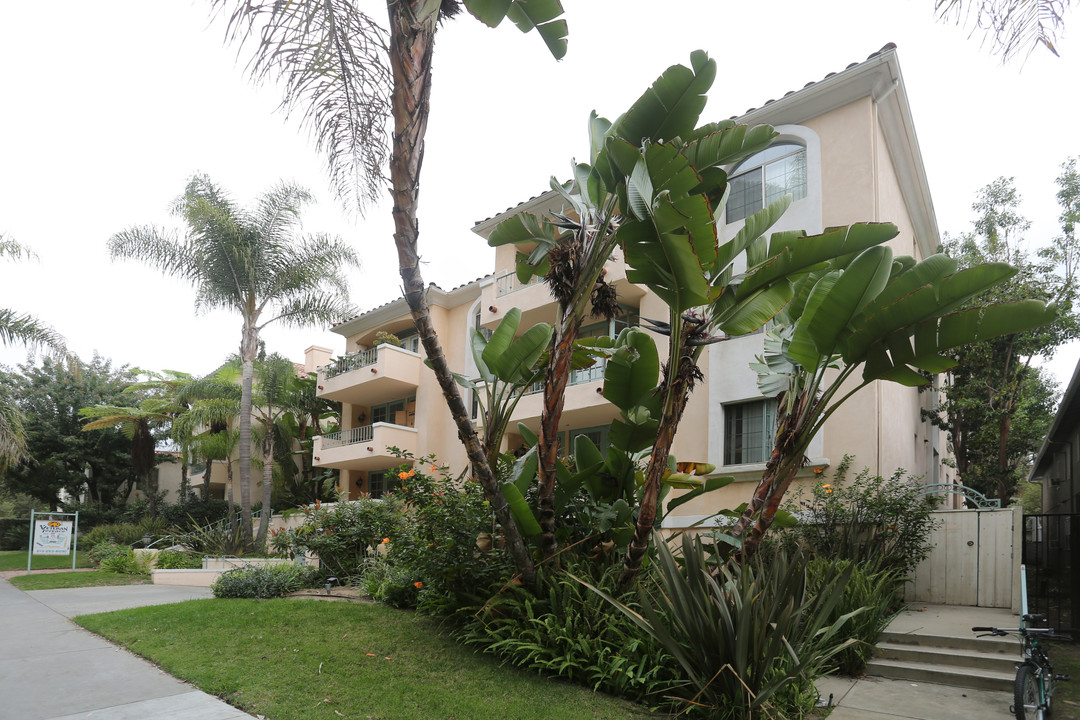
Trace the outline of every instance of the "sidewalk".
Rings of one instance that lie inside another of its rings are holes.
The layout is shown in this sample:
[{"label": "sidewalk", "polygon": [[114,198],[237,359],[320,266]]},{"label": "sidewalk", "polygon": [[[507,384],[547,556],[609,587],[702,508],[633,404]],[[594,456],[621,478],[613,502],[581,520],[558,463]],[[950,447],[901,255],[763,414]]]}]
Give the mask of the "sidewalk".
[{"label": "sidewalk", "polygon": [[66,618],[77,615],[147,605],[177,602],[210,596],[209,589],[147,585],[34,591],[25,593],[0,578],[0,692],[0,720],[71,720],[86,718],[104,720],[250,720],[251,716],[166,674],[152,664],[80,628]]}]

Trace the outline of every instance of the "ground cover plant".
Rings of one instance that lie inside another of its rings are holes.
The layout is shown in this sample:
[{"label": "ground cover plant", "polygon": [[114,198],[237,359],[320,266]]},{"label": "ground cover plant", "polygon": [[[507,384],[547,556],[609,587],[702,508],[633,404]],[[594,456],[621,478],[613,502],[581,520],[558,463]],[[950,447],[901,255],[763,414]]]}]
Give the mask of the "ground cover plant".
[{"label": "ground cover plant", "polygon": [[[13,550],[11,551],[0,551],[0,571],[25,570],[27,566],[27,550]],[[63,556],[31,556],[31,570],[72,568],[72,559],[70,555]],[[78,549],[76,559],[76,568],[82,568],[91,567],[88,551]]]},{"label": "ground cover plant", "polygon": [[308,587],[312,587],[319,573],[319,569],[291,564],[283,565],[274,565],[242,567],[227,571],[218,576],[210,586],[216,598],[244,598],[265,599],[281,597],[289,593]]},{"label": "ground cover plant", "polygon": [[36,574],[26,575],[10,578],[9,582],[14,586],[23,591],[84,587],[145,584],[151,581],[144,575],[97,570],[92,572],[75,572]]},{"label": "ground cover plant", "polygon": [[76,618],[77,623],[155,662],[166,671],[253,714],[262,714],[270,720],[338,720],[342,718],[375,718],[399,720],[442,718],[545,720],[549,718],[612,720],[649,716],[637,706],[585,689],[499,665],[498,660],[478,655],[450,639],[433,619],[371,603],[340,604],[306,600],[199,600],[164,606],[153,606]]}]

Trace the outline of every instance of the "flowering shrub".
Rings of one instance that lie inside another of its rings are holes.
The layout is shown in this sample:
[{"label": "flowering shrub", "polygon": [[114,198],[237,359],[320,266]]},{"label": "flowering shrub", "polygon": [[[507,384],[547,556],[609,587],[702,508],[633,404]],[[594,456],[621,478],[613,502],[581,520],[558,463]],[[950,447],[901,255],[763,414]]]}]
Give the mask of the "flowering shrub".
[{"label": "flowering shrub", "polygon": [[105,541],[93,545],[89,553],[89,559],[94,566],[100,566],[102,562],[116,558],[126,557],[133,554],[129,546],[113,542]]},{"label": "flowering shrub", "polygon": [[446,468],[438,465],[433,456],[418,458],[400,450],[395,453],[410,464],[399,469],[398,476],[402,483],[392,496],[403,508],[399,527],[386,534],[390,540],[385,558],[373,561],[366,566],[363,587],[374,597],[398,605],[415,605],[426,612],[441,614],[452,612],[464,605],[481,603],[488,597],[491,586],[510,577],[513,573],[504,553],[497,547],[481,550],[477,546],[478,537],[485,534],[496,535],[493,515],[478,483],[472,480],[456,481],[448,475]]},{"label": "flowering shrub", "polygon": [[934,523],[930,516],[935,501],[921,494],[921,484],[917,478],[909,478],[904,469],[897,469],[891,477],[872,476],[865,467],[851,482],[846,481],[853,457],[845,456],[829,482],[818,481],[809,492],[800,490],[789,509],[803,520],[787,532],[816,556],[865,564],[873,563],[882,570],[896,569],[901,573],[910,572],[933,547],[928,536]]},{"label": "flowering shrub", "polygon": [[324,569],[343,580],[357,576],[365,560],[374,556],[379,546],[390,542],[401,526],[401,504],[391,496],[379,500],[365,498],[355,501],[338,503],[332,507],[325,507],[318,503],[304,507],[305,521],[298,529],[277,531],[271,538],[271,544],[276,553],[294,555],[310,552],[318,556]]}]

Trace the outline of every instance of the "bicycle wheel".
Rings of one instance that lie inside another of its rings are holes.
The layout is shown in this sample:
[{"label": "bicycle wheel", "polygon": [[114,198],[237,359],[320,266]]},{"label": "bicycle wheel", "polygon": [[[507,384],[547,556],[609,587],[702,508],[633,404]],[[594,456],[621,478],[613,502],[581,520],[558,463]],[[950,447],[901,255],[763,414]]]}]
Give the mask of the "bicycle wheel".
[{"label": "bicycle wheel", "polygon": [[1017,720],[1043,720],[1044,714],[1040,704],[1039,682],[1031,665],[1025,664],[1018,667],[1014,685],[1014,704],[1013,709]]}]

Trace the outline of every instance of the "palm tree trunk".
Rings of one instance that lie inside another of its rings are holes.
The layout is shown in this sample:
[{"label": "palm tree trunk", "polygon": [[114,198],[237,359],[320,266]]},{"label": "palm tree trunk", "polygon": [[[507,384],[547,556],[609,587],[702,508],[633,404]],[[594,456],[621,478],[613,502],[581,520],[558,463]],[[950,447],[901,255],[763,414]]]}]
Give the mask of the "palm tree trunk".
[{"label": "palm tree trunk", "polygon": [[438,9],[429,10],[430,3],[423,0],[388,0],[390,27],[389,58],[393,76],[392,109],[394,120],[393,150],[390,165],[395,231],[394,235],[405,296],[426,354],[446,399],[474,472],[502,527],[508,550],[527,584],[535,584],[535,569],[523,538],[514,521],[496,478],[487,460],[449,368],[431,321],[429,308],[426,302],[424,282],[419,267],[417,209],[424,140],[429,114],[432,57]]},{"label": "palm tree trunk", "polygon": [[202,499],[205,501],[209,499],[210,495],[211,473],[213,460],[208,456],[206,459],[206,468],[203,475],[202,492]]},{"label": "palm tree trunk", "polygon": [[250,547],[252,542],[251,498],[251,424],[253,377],[253,365],[256,354],[258,337],[255,329],[245,322],[242,339],[241,351],[242,361],[242,376],[238,447],[239,461],[241,516],[241,535],[245,547]]},{"label": "palm tree trunk", "polygon": [[268,427],[267,432],[267,438],[264,444],[264,460],[262,486],[262,504],[261,517],[258,535],[255,542],[256,546],[263,547],[266,539],[271,512],[274,454],[273,427]]}]

